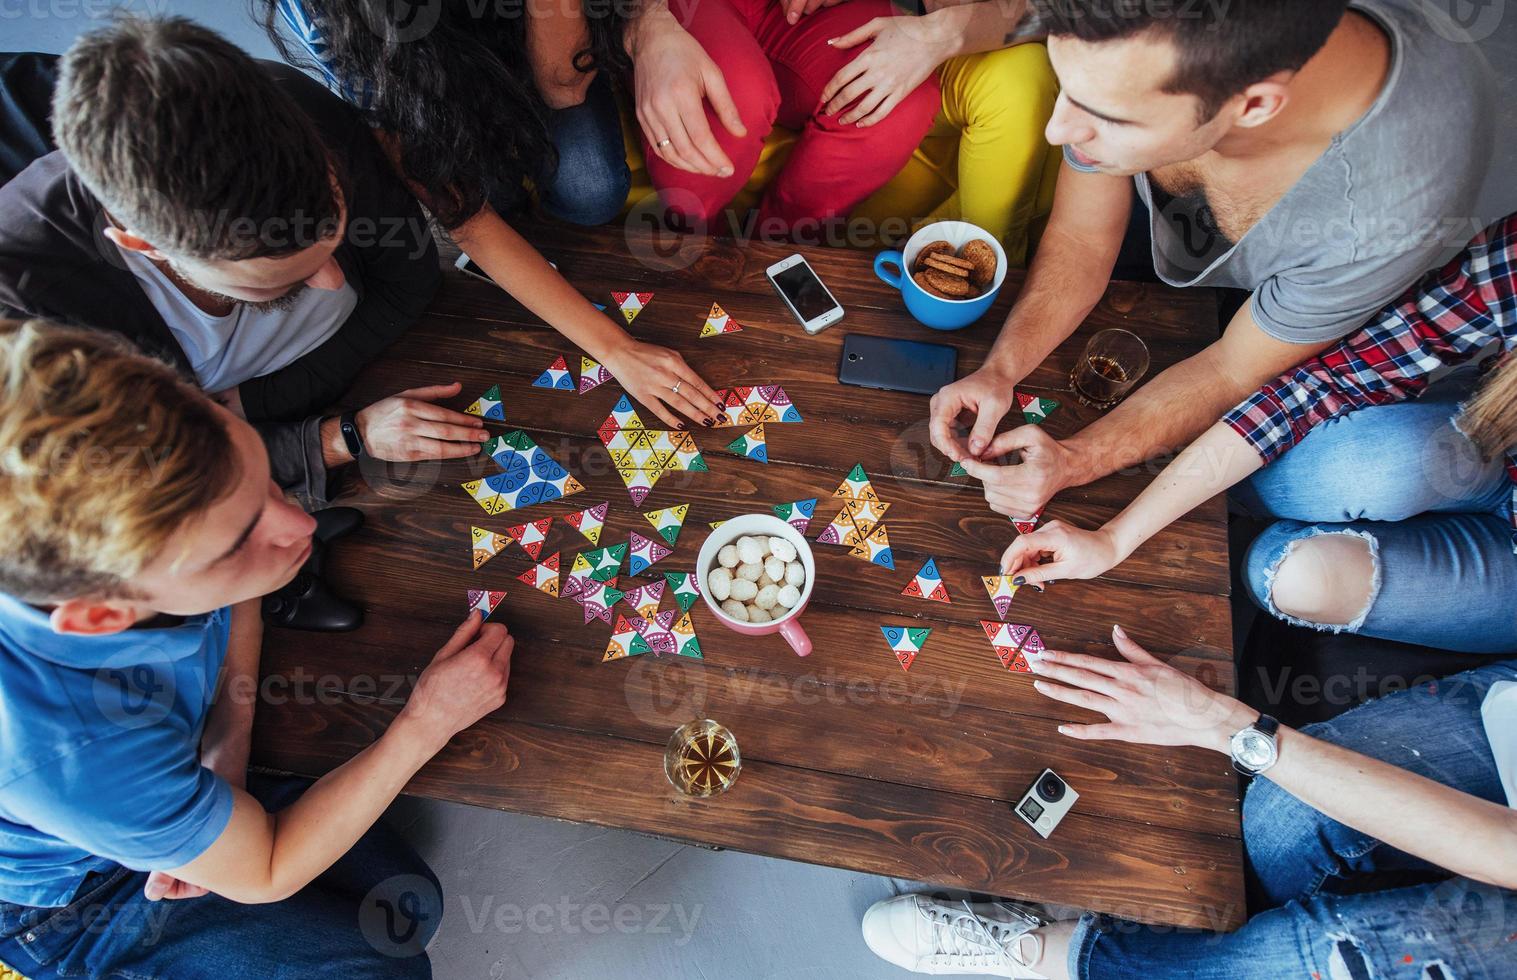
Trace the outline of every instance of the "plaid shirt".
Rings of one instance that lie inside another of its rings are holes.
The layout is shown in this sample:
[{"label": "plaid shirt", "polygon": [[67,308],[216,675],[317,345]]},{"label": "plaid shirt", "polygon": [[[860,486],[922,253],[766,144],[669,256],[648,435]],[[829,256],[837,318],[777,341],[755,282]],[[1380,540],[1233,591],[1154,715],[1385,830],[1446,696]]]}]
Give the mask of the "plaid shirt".
[{"label": "plaid shirt", "polygon": [[306,49],[325,78],[329,88],[353,106],[364,112],[371,110],[374,102],[374,91],[370,79],[356,78],[340,73],[330,52],[323,26],[323,18],[311,16],[303,0],[277,0],[276,8],[289,29],[289,33]]},{"label": "plaid shirt", "polygon": [[[1363,407],[1394,403],[1421,395],[1435,369],[1469,360],[1499,338],[1504,353],[1488,362],[1487,368],[1517,349],[1517,215],[1511,215],[1487,229],[1443,269],[1431,273],[1358,332],[1267,384],[1222,419],[1252,446],[1268,464],[1296,444],[1317,424]],[[1513,482],[1513,543],[1517,551],[1517,446],[1506,452],[1506,469]]]}]

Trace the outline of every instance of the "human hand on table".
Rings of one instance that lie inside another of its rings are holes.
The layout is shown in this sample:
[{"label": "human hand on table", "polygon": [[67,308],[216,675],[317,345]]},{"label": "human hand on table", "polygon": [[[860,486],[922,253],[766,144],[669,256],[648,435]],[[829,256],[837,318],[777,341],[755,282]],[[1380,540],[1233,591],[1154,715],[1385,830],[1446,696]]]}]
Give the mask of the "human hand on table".
[{"label": "human hand on table", "polygon": [[1195,745],[1226,753],[1230,736],[1256,721],[1259,714],[1233,698],[1212,690],[1187,674],[1155,658],[1127,636],[1120,626],[1113,626],[1113,640],[1124,661],[1050,650],[1028,655],[1030,670],[1039,676],[1033,686],[1046,697],[1105,715],[1106,723],[1059,725],[1060,733],[1081,740],[1114,740],[1153,745],[1174,746]]},{"label": "human hand on table", "polygon": [[394,724],[405,727],[436,753],[453,737],[505,704],[515,640],[504,625],[496,622],[486,623],[479,611],[472,611],[423,672]]},{"label": "human hand on table", "polygon": [[377,402],[358,412],[354,420],[367,453],[376,459],[394,462],[414,462],[423,460],[464,458],[478,454],[480,445],[490,438],[481,419],[433,404],[437,401],[457,396],[461,390],[461,384],[454,382],[446,385],[426,386],[407,390]]},{"label": "human hand on table", "polygon": [[841,124],[857,123],[861,128],[871,126],[883,120],[951,55],[951,36],[937,30],[923,18],[907,16],[877,17],[848,33],[828,42],[836,49],[850,49],[870,40],[869,46],[838,70],[824,88],[820,100],[823,115],[839,113],[853,104],[838,120]]},{"label": "human hand on table", "polygon": [[[975,372],[940,389],[931,399],[929,432],[932,443],[937,450],[955,462],[961,462],[968,458],[981,459],[1001,421],[1010,410],[1015,400],[1014,387],[1021,377],[988,363]],[[963,424],[972,425],[967,441],[959,436],[958,427]]]},{"label": "human hand on table", "polygon": [[705,105],[707,101],[720,122],[737,138],[748,135],[721,71],[697,40],[664,8],[639,17],[630,28],[629,53],[633,59],[636,114],[641,130],[655,154],[679,169],[708,176],[725,177],[732,175],[734,166],[717,141],[706,118]]},{"label": "human hand on table", "polygon": [[[1015,576],[1015,584],[1040,586],[1057,580],[1096,578],[1121,562],[1125,557],[1112,534],[1104,527],[1092,531],[1081,529],[1055,519],[1033,532],[1019,535],[1005,551],[1001,560],[1002,574]],[[1044,555],[1052,556],[1053,562],[1038,564]]]},{"label": "human hand on table", "polygon": [[679,429],[687,428],[676,413],[682,414],[700,425],[713,426],[720,408],[718,395],[686,362],[680,354],[667,348],[629,340],[603,359],[603,365],[632,397],[655,412],[666,424]]},{"label": "human hand on table", "polygon": [[[969,475],[982,482],[987,503],[996,512],[1015,520],[1027,519],[1039,514],[1054,495],[1075,482],[1075,454],[1063,444],[1049,436],[1040,426],[1028,424],[995,436],[979,456],[967,456],[958,460]],[[1021,462],[1014,464],[1000,464],[983,461],[1003,457],[1013,452],[1020,452]]]}]

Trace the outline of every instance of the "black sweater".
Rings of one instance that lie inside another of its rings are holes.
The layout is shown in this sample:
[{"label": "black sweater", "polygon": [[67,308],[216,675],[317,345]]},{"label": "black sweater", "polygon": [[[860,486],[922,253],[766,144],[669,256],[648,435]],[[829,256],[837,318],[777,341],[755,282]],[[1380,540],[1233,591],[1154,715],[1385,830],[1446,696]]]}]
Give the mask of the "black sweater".
[{"label": "black sweater", "polygon": [[[333,402],[346,390],[361,367],[402,335],[427,306],[441,281],[437,252],[421,209],[391,168],[360,115],[317,83],[289,66],[263,62],[263,66],[306,114],[347,176],[348,231],[335,256],[358,297],[357,305],[338,331],[307,355],[268,375],[242,383],[238,391],[249,420],[296,419]],[[169,358],[189,372],[187,356],[110,241],[103,236],[104,208],[74,173],[60,151],[42,157],[0,189],[0,312],[12,317],[36,317],[124,333],[146,352]]]}]

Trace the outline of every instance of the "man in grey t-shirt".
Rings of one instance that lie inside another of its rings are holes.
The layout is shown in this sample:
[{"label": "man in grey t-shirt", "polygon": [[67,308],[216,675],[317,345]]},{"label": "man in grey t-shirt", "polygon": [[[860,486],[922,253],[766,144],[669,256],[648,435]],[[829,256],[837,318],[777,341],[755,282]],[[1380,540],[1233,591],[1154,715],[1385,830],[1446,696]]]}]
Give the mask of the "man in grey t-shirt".
[{"label": "man in grey t-shirt", "polygon": [[[932,405],[933,444],[983,481],[992,508],[1013,518],[1035,515],[1054,494],[1185,444],[1261,384],[1354,331],[1495,218],[1517,206],[1517,187],[1498,213],[1483,213],[1477,201],[1490,164],[1497,116],[1493,76],[1481,44],[1430,0],[1300,0],[1113,4],[1107,0],[1035,0],[1033,7],[1049,31],[1049,55],[1063,87],[1046,135],[1066,150],[1054,210],[1026,284],[985,366],[937,394]],[[1170,285],[1239,287],[1252,294],[1215,345],[1155,377],[1118,408],[1061,444],[1031,426],[994,436],[1014,400],[1013,388],[1074,330],[1103,296],[1131,214],[1133,181],[1149,210],[1156,273]],[[1022,464],[1002,467],[986,462],[1020,450]],[[973,425],[966,439],[955,430],[959,423]]]}]

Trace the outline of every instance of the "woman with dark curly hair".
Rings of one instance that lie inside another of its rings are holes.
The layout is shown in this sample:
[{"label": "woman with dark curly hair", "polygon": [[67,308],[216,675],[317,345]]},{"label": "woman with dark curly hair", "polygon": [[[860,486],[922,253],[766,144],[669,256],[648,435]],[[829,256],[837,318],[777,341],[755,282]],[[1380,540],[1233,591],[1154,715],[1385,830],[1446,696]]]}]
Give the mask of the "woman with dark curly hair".
[{"label": "woman with dark curly hair", "polygon": [[[338,93],[365,112],[400,173],[464,251],[500,286],[609,370],[631,395],[654,410],[667,424],[682,426],[676,414],[710,425],[719,406],[715,392],[672,350],[639,342],[592,305],[501,217],[523,206],[529,181],[548,213],[573,223],[594,224],[614,219],[625,199],[630,181],[610,77],[629,68],[621,37],[625,20],[620,0],[438,0],[401,6],[384,0],[260,0],[266,31],[290,61],[312,61]],[[291,47],[293,35],[305,57]]]}]

